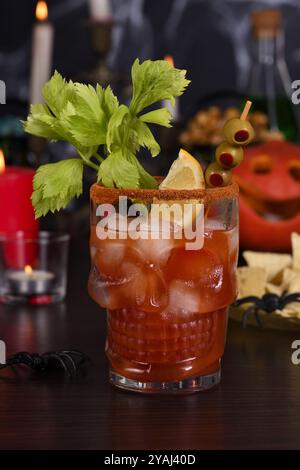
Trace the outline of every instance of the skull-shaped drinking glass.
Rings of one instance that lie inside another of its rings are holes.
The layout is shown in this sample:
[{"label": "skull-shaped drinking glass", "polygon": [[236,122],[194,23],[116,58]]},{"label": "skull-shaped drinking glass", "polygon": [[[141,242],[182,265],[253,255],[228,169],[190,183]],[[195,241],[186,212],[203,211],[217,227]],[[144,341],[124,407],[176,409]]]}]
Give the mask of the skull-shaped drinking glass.
[{"label": "skull-shaped drinking glass", "polygon": [[[220,362],[223,354],[226,335],[228,305],[234,301],[236,294],[235,272],[238,254],[238,217],[237,186],[233,184],[224,188],[201,190],[124,190],[110,189],[95,185],[91,188],[91,233],[90,248],[92,264],[89,281],[89,293],[98,304],[107,310],[108,331],[106,347],[106,353],[110,363],[110,380],[114,385],[134,391],[179,393],[196,391],[210,388],[220,382]],[[164,222],[168,219],[164,216],[159,219],[159,224],[155,226],[154,207],[180,207],[184,214],[179,223],[178,213],[170,211],[169,227],[173,229],[166,232]],[[194,245],[191,236],[184,231],[187,226],[193,227]],[[145,210],[131,211],[134,205]]]}]

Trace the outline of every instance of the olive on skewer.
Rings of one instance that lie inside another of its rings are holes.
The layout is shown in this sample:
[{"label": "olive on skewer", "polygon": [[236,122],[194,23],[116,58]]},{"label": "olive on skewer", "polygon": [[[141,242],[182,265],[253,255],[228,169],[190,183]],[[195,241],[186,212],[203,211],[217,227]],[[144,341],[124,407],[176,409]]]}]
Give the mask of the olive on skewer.
[{"label": "olive on skewer", "polygon": [[223,128],[223,133],[225,138],[228,143],[236,145],[246,145],[253,139],[255,134],[252,125],[246,119],[252,104],[252,102],[248,100],[246,103],[240,118],[233,118],[226,122]]},{"label": "olive on skewer", "polygon": [[216,152],[216,160],[220,166],[226,169],[230,169],[236,167],[242,162],[244,154],[243,148],[240,146],[235,146],[231,145],[226,142],[223,142],[217,147]]},{"label": "olive on skewer", "polygon": [[205,177],[206,183],[209,187],[213,188],[214,187],[219,187],[226,186],[230,184],[232,179],[232,174],[230,170],[227,170],[219,166],[218,162],[214,162],[209,165],[208,166],[205,173]]},{"label": "olive on skewer", "polygon": [[226,122],[223,129],[223,133],[225,138],[228,143],[236,145],[246,145],[253,139],[254,135],[254,131],[252,126],[249,121],[243,120],[239,118],[233,118]]}]

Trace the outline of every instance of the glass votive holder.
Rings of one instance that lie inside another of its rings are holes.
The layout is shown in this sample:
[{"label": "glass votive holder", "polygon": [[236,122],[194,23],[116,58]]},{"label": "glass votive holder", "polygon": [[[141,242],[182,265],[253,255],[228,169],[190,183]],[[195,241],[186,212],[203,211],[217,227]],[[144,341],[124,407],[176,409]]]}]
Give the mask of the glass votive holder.
[{"label": "glass votive holder", "polygon": [[17,232],[14,234],[0,236],[0,301],[3,303],[27,303],[33,305],[49,304],[61,301],[65,298],[67,283],[67,268],[69,244],[69,234],[54,233],[42,231],[38,233],[37,237],[32,237],[24,232]]}]

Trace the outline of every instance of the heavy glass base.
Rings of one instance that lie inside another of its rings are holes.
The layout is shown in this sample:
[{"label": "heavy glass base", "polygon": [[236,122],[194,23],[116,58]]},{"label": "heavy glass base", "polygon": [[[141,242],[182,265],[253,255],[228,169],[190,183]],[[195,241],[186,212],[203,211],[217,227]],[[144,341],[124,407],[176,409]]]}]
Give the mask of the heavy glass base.
[{"label": "heavy glass base", "polygon": [[165,382],[141,382],[127,378],[119,374],[112,370],[109,371],[110,383],[120,388],[130,391],[145,393],[149,393],[184,394],[207,390],[215,386],[220,383],[221,373],[220,369],[214,373],[197,377],[185,379],[181,381]]}]

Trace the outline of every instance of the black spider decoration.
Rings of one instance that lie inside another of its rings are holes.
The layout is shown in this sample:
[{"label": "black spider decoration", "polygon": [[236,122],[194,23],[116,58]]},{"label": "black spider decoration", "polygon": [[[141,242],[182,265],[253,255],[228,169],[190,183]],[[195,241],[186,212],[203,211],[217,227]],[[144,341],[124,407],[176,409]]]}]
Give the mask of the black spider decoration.
[{"label": "black spider decoration", "polygon": [[19,352],[8,358],[5,364],[0,364],[0,370],[9,367],[13,368],[15,366],[24,365],[36,372],[40,373],[43,372],[47,372],[51,370],[63,370],[71,378],[75,376],[82,365],[89,359],[84,353],[76,350],[63,350],[61,351],[54,351],[41,354],[24,352]]},{"label": "black spider decoration", "polygon": [[234,306],[239,306],[248,303],[252,303],[252,305],[247,308],[243,315],[243,319],[242,321],[243,327],[246,327],[248,318],[252,314],[253,314],[259,326],[263,326],[259,315],[259,311],[263,311],[270,314],[276,310],[281,310],[287,305],[292,302],[300,302],[300,293],[287,294],[283,294],[282,296],[272,293],[264,294],[261,298],[254,296],[250,296],[239,299],[235,302]]}]

